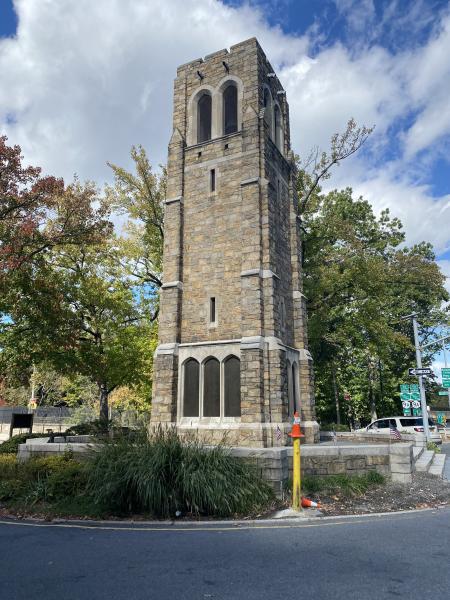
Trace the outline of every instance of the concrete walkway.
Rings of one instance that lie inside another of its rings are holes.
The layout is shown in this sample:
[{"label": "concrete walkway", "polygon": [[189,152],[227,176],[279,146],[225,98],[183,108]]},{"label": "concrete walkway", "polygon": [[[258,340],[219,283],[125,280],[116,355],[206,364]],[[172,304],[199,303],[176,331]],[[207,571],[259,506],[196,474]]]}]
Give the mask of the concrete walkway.
[{"label": "concrete walkway", "polygon": [[445,468],[444,466],[443,478],[449,481],[450,481],[450,442],[445,442],[444,444],[443,442],[441,449],[442,449],[442,453],[446,455]]}]

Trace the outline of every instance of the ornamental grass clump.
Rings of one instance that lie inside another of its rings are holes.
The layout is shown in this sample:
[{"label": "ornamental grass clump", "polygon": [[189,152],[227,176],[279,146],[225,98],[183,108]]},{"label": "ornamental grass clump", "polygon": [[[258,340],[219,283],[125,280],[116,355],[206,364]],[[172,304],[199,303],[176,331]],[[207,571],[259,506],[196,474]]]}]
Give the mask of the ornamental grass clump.
[{"label": "ornamental grass clump", "polygon": [[133,440],[119,439],[105,443],[90,460],[88,491],[99,505],[120,513],[147,513],[159,518],[173,517],[179,511],[184,514],[219,516],[246,515],[268,508],[273,500],[273,493],[269,485],[262,479],[255,466],[232,456],[224,445],[210,448],[203,446],[196,437],[181,438],[174,429],[159,428],[149,438],[145,435]]}]

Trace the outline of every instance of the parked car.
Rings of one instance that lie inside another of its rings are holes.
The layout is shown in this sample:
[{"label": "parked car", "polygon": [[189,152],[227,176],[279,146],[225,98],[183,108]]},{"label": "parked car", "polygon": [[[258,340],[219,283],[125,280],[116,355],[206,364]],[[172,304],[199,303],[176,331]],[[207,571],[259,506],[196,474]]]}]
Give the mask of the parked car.
[{"label": "parked car", "polygon": [[[359,431],[366,431],[372,433],[389,433],[391,425],[401,433],[424,435],[423,417],[396,416],[387,418],[378,419]],[[430,440],[437,444],[441,444],[442,441],[435,423],[430,417],[428,419],[430,434]]]}]

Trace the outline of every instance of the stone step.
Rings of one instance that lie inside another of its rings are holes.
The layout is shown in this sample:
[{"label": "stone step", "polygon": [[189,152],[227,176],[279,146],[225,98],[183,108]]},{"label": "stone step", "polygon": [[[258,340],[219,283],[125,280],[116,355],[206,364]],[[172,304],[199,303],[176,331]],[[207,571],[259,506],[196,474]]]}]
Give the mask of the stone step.
[{"label": "stone step", "polygon": [[442,478],[443,478],[443,473],[445,465],[446,455],[444,454],[438,454],[436,453],[428,470],[429,474]]},{"label": "stone step", "polygon": [[424,447],[422,446],[414,446],[413,449],[413,458],[414,462],[418,462],[417,461],[422,454],[424,450]]},{"label": "stone step", "polygon": [[419,472],[426,472],[430,466],[432,462],[434,455],[434,451],[424,450],[424,451],[420,457],[415,464],[415,470]]}]

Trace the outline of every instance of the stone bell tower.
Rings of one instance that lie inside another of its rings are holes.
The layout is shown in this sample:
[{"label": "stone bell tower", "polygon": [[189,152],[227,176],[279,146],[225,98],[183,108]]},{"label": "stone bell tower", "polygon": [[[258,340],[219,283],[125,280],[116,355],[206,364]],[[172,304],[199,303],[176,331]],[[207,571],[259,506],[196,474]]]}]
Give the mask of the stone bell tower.
[{"label": "stone bell tower", "polygon": [[174,90],[173,133],[169,145],[167,198],[165,202],[165,236],[158,347],[155,355],[152,423],[174,424],[180,432],[195,431],[206,441],[219,441],[227,431],[226,442],[236,445],[262,447],[288,444],[291,418],[295,409],[300,411],[307,442],[317,441],[318,427],[315,419],[312,362],[307,346],[305,299],[302,292],[300,224],[297,212],[294,157],[290,147],[289,114],[286,94],[258,42],[253,38],[178,67]]}]

